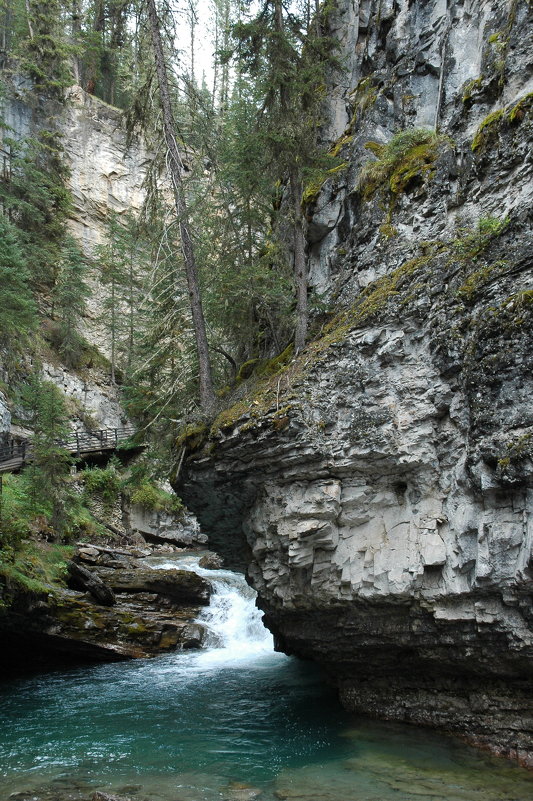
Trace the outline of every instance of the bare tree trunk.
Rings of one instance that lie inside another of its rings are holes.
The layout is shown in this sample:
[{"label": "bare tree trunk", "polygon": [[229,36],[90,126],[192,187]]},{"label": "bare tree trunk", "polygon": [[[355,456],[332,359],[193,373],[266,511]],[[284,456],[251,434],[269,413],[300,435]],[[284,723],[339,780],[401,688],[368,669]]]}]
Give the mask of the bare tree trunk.
[{"label": "bare tree trunk", "polygon": [[181,172],[182,160],[175,136],[176,125],[173,114],[169,89],[166,64],[164,58],[159,21],[154,0],[148,0],[148,13],[159,87],[160,100],[163,118],[164,134],[168,152],[170,173],[176,210],[179,221],[181,242],[185,265],[191,311],[199,365],[199,381],[200,403],[202,410],[206,412],[212,411],[215,405],[215,399],[205,323],[199,289],[198,275],[188,217],[188,212]]},{"label": "bare tree trunk", "polygon": [[191,81],[193,88],[195,85],[195,29],[197,22],[197,4],[195,0],[189,0],[189,14],[190,36]]},{"label": "bare tree trunk", "polygon": [[[229,62],[226,57],[222,66],[221,87],[220,92],[219,111],[220,117],[224,116],[228,105],[229,89]],[[228,50],[230,37],[230,4],[229,0],[224,0],[223,5],[223,18],[222,23],[223,27],[222,34],[222,47],[225,53]]]},{"label": "bare tree trunk", "polygon": [[34,39],[34,33],[31,20],[32,15],[30,2],[29,0],[25,0],[25,5],[27,16],[27,22],[31,41],[32,40]]},{"label": "bare tree trunk", "polygon": [[214,5],[215,17],[215,31],[214,52],[215,54],[213,62],[213,88],[212,90],[213,106],[215,106],[218,87],[218,67],[219,59],[218,55],[219,43],[219,9],[218,2],[215,1]]},{"label": "bare tree trunk", "polygon": [[116,379],[115,369],[116,357],[116,313],[115,290],[115,280],[113,276],[111,283],[111,382],[115,385]]},{"label": "bare tree trunk", "polygon": [[[307,269],[305,253],[304,221],[301,207],[302,185],[300,171],[294,163],[290,170],[289,179],[289,187],[293,218],[294,275],[296,299],[296,321],[294,346],[296,354],[302,350],[306,344],[308,321],[308,303],[307,296],[308,290]],[[275,22],[278,33],[282,35],[284,29],[282,0],[275,0]],[[288,100],[285,86],[280,87],[282,111],[286,112],[288,108]]]},{"label": "bare tree trunk", "polygon": [[308,291],[307,268],[305,254],[304,222],[301,207],[302,185],[297,169],[292,169],[290,176],[290,192],[293,211],[294,251],[294,274],[296,297],[296,320],[294,348],[296,354],[303,349],[307,338],[308,316]]},{"label": "bare tree trunk", "polygon": [[81,16],[82,16],[80,0],[72,0],[71,9],[71,39],[73,46],[73,53],[72,57],[74,80],[77,85],[81,85],[81,79],[80,60],[77,48],[79,45],[81,30]]}]

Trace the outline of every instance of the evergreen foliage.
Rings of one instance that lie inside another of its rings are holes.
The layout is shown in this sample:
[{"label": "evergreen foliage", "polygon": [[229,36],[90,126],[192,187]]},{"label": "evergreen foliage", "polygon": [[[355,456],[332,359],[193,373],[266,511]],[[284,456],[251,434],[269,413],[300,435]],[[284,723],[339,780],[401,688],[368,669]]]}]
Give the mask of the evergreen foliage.
[{"label": "evergreen foliage", "polygon": [[52,288],[57,278],[65,234],[65,223],[70,207],[70,195],[65,185],[67,171],[64,165],[62,145],[58,134],[50,130],[42,130],[39,135],[16,141],[10,137],[4,137],[3,146],[8,154],[5,170],[0,177],[0,205],[4,215],[19,229],[19,239],[30,275],[32,286],[36,289]]},{"label": "evergreen foliage", "polygon": [[56,348],[64,364],[68,367],[74,367],[79,366],[85,343],[79,332],[78,325],[86,307],[86,299],[90,292],[86,281],[87,267],[86,261],[72,236],[65,238],[59,270],[53,292],[54,312],[59,321],[58,334]]},{"label": "evergreen foliage", "polygon": [[20,232],[7,218],[0,215],[0,343],[5,346],[17,344],[35,328],[36,322],[36,310],[29,284],[29,275],[20,240]]},{"label": "evergreen foliage", "polygon": [[[64,88],[74,81],[106,101],[127,109],[132,136],[138,124],[155,155],[147,181],[147,203],[139,220],[128,214],[110,214],[106,243],[85,256],[65,230],[71,207],[63,147],[53,118],[44,130],[21,139],[3,125],[4,170],[0,177],[0,301],[4,313],[0,321],[0,339],[14,351],[44,318],[42,329],[63,363],[74,371],[94,362],[95,351],[81,337],[80,324],[95,279],[104,292],[101,322],[110,364],[100,354],[97,365],[106,365],[112,381],[121,384],[127,410],[153,441],[162,475],[168,466],[172,422],[195,415],[201,362],[194,338],[194,324],[185,279],[188,245],[194,249],[214,382],[221,395],[240,382],[247,365],[264,365],[286,350],[296,328],[296,350],[304,345],[307,325],[307,289],[303,189],[338,167],[335,154],[322,152],[318,139],[325,72],[336,61],[327,31],[327,10],[317,12],[309,1],[288,7],[277,0],[263,0],[259,3],[212,0],[217,53],[212,87],[198,79],[195,4],[190,2],[187,15],[173,15],[164,2],[156,8],[162,58],[167,66],[170,137],[179,153],[178,183],[183,194],[181,210],[169,217],[168,190],[160,179],[166,165],[154,53],[151,48],[146,4],[125,0],[77,0],[67,7],[58,0],[5,0],[0,20],[5,50],[3,66],[31,79],[38,115],[60,113]],[[31,515],[45,521],[49,536],[66,536],[75,526],[80,507],[69,487],[70,456],[56,444],[66,434],[64,402],[52,385],[32,377],[27,392],[28,423],[35,431],[35,460],[23,478]],[[145,505],[162,503],[152,475],[145,475],[130,491]],[[86,475],[86,490],[105,480],[115,493],[117,480],[92,471]],[[186,73],[177,74],[176,36],[190,59]],[[22,531],[14,517],[11,536],[15,542]],[[39,356],[38,336],[32,356]]]},{"label": "evergreen foliage", "polygon": [[72,461],[70,454],[58,443],[68,437],[67,418],[64,396],[54,384],[42,380],[36,372],[31,378],[25,389],[25,402],[30,424],[33,430],[32,445],[33,459],[26,471],[29,480],[28,493],[32,508],[37,515],[42,508],[47,510],[54,538],[61,538],[68,530],[76,500],[68,485],[68,478]]}]

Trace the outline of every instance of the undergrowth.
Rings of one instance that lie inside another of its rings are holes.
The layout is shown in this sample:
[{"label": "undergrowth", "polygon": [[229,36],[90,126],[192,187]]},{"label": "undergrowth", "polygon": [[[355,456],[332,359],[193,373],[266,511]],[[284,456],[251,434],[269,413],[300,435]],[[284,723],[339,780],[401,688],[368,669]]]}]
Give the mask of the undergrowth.
[{"label": "undergrowth", "polygon": [[53,592],[55,587],[64,585],[67,572],[67,564],[74,552],[74,548],[68,545],[28,542],[22,542],[17,550],[9,547],[0,549],[0,575],[6,588],[7,598],[0,602],[0,609],[6,606],[11,591],[18,588],[31,593],[40,594]]}]

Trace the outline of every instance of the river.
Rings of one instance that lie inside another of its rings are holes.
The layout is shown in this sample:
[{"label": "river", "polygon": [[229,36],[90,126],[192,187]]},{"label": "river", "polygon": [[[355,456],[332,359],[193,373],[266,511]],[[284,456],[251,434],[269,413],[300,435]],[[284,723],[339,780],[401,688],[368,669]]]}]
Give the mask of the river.
[{"label": "river", "polygon": [[526,771],[471,749],[456,739],[414,727],[369,721],[344,712],[313,666],[274,652],[270,634],[263,628],[253,593],[241,575],[227,571],[210,571],[199,568],[193,556],[170,560],[152,560],[152,566],[191,568],[212,580],[215,594],[200,618],[209,631],[204,650],[178,653],[158,658],[57,671],[5,683],[0,690],[0,800],[31,801],[34,797],[53,800],[88,798],[95,788],[120,793],[138,801],[240,801],[284,799],[311,801],[532,801],[533,777]]}]

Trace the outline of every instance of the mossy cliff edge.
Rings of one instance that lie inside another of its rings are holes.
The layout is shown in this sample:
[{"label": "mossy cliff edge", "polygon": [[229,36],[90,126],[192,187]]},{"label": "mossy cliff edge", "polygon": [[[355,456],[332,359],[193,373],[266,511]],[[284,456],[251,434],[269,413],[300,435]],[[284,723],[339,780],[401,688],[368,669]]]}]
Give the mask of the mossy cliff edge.
[{"label": "mossy cliff edge", "polygon": [[295,359],[291,356],[271,374],[244,380],[233,403],[213,423],[180,434],[173,480],[176,490],[201,521],[214,546],[248,562],[248,572],[280,649],[319,661],[332,676],[347,707],[383,717],[414,721],[455,731],[478,743],[533,767],[532,667],[533,663],[533,419],[532,346],[533,316],[531,109],[533,62],[527,43],[533,12],[530,2],[478,2],[467,13],[461,2],[369,2],[358,6],[339,0],[331,17],[332,31],[338,36],[345,67],[330,80],[326,148],[347,166],[305,196],[310,282],[331,312],[315,322],[315,338]]}]

